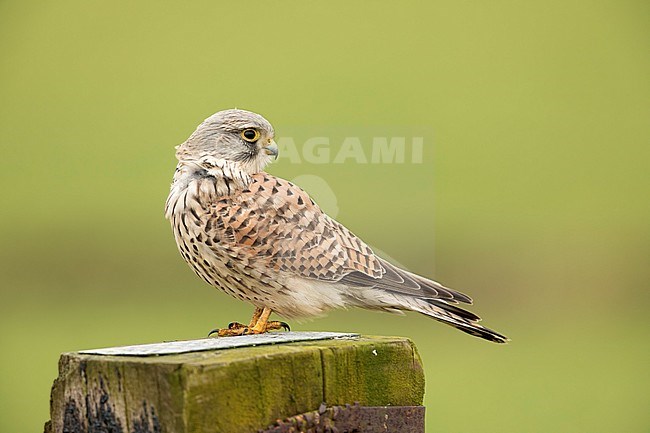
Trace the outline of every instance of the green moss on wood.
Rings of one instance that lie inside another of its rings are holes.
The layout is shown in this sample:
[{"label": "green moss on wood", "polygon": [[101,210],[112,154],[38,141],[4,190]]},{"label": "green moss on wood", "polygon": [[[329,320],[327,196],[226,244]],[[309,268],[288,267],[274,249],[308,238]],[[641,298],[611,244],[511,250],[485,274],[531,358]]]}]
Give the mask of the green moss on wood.
[{"label": "green moss on wood", "polygon": [[418,353],[410,340],[397,337],[363,337],[351,340],[326,340],[152,357],[130,357],[66,354],[61,357],[59,378],[55,382],[52,394],[52,432],[60,432],[64,422],[66,403],[73,399],[81,414],[86,414],[89,405],[92,412],[104,398],[104,406],[123,427],[123,432],[132,432],[134,426],[140,427],[143,420],[159,423],[164,432],[250,432],[267,426],[278,419],[317,409],[322,402],[332,405],[358,402],[370,406],[422,404],[424,389],[424,374]]}]

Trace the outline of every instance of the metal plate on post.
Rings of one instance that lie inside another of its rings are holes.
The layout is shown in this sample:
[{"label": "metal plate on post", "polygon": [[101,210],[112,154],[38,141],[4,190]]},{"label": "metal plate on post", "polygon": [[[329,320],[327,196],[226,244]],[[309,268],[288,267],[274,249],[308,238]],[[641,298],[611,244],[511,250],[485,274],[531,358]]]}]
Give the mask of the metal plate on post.
[{"label": "metal plate on post", "polygon": [[360,334],[352,333],[318,332],[283,332],[281,333],[272,333],[231,337],[209,338],[194,340],[186,340],[149,344],[126,346],[98,349],[84,350],[78,353],[85,354],[123,356],[145,356],[168,355],[214,350],[219,350],[242,347],[288,343],[306,341],[337,339],[358,339]]}]

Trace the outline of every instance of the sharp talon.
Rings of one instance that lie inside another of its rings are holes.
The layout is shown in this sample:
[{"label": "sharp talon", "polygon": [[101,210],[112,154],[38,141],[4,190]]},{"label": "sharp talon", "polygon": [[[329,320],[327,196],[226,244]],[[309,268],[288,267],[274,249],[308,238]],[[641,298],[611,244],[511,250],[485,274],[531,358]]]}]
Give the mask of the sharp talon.
[{"label": "sharp talon", "polygon": [[256,308],[255,312],[248,326],[238,322],[230,322],[226,328],[218,329],[213,329],[208,335],[209,338],[214,334],[219,337],[228,337],[246,335],[251,335],[262,334],[274,330],[284,329],[286,331],[290,331],[290,327],[287,323],[278,321],[269,321],[268,319],[272,311],[268,308]]}]

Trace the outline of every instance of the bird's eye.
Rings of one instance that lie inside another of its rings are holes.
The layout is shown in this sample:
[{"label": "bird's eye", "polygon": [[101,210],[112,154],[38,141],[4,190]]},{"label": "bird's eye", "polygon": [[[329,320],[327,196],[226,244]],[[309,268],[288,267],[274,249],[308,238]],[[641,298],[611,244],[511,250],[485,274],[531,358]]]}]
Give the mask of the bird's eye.
[{"label": "bird's eye", "polygon": [[249,142],[254,142],[258,140],[260,136],[260,134],[257,130],[250,128],[249,128],[242,131],[241,135],[243,139]]}]

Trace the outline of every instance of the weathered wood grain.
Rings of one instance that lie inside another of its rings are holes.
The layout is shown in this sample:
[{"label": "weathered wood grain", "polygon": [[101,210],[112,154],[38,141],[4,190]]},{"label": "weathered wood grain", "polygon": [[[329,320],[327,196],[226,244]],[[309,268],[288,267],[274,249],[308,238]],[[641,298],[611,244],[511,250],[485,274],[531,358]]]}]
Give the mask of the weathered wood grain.
[{"label": "weathered wood grain", "polygon": [[194,433],[219,432],[247,433],[268,427],[277,420],[318,409],[323,401],[328,405],[343,405],[357,402],[363,406],[421,406],[424,390],[424,375],[418,352],[410,340],[398,337],[360,337],[355,339],[308,341],[274,345],[196,352],[172,355],[142,357],[68,353],[62,355],[59,364],[59,376],[54,382],[51,400],[51,420],[46,427],[47,432]]}]

